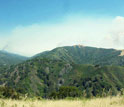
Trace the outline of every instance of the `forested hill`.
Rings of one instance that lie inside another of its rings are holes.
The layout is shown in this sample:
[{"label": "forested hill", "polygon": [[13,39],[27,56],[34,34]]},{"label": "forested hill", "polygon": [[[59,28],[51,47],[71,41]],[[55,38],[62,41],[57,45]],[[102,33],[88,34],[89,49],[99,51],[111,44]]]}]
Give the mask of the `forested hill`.
[{"label": "forested hill", "polygon": [[95,64],[106,65],[124,65],[124,60],[123,51],[119,50],[111,49],[97,48],[91,47],[87,47],[80,45],[74,45],[76,46],[71,46],[59,47],[54,49],[50,51],[47,51],[36,55],[33,57],[46,57],[46,58],[62,60],[68,62],[73,62],[77,64],[92,64],[97,65]]},{"label": "forested hill", "polygon": [[31,96],[41,96],[47,98],[48,98],[51,93],[58,90],[61,86],[73,86],[78,88],[82,93],[84,96],[83,91],[87,97],[95,96],[99,96],[103,94],[104,93],[108,95],[109,92],[112,91],[112,95],[116,95],[123,87],[124,89],[124,67],[116,66],[101,66],[95,65],[97,66],[91,65],[81,65],[72,63],[68,63],[61,60],[53,60],[41,58],[34,58],[34,59],[26,61],[23,63],[17,65],[11,66],[8,68],[3,68],[0,70],[5,72],[1,72],[0,79],[0,84],[3,85],[11,87],[15,89],[22,89],[18,91],[27,93]]},{"label": "forested hill", "polygon": [[[81,94],[87,97],[97,96],[110,95],[117,95],[124,87],[124,65],[123,67],[124,59],[123,52],[118,50],[111,49],[107,49],[88,47],[81,46],[75,45],[77,46],[71,46],[61,47],[54,49],[51,51],[47,51],[37,55],[25,61],[15,65],[11,65],[8,67],[5,66],[1,67],[0,65],[0,85],[3,86],[11,87],[19,92],[24,93],[28,93],[29,96],[40,96],[44,98],[48,98],[53,95],[54,96],[59,95],[57,91],[63,86],[67,87],[70,86],[78,88],[80,90]],[[9,59],[10,58],[16,59],[15,61],[17,60],[18,56],[4,52],[1,52],[4,57]],[[15,60],[10,59],[12,60],[7,60],[10,64],[11,62],[8,61],[13,61]],[[71,88],[74,89],[76,88]]]},{"label": "forested hill", "polygon": [[22,56],[15,54],[4,51],[0,51],[0,66],[4,65],[8,65],[17,64],[24,61],[28,59],[27,57]]}]

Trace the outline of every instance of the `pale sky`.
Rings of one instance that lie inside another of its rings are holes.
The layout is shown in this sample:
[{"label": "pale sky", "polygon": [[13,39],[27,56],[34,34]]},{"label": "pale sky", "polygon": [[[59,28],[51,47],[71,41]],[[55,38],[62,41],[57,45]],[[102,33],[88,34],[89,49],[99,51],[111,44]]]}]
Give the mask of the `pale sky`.
[{"label": "pale sky", "polygon": [[107,48],[124,49],[124,17],[123,12],[124,6],[123,8],[124,1],[120,0],[109,0],[109,2],[106,0],[101,1],[97,0],[64,0],[60,2],[59,0],[52,0],[54,1],[48,0],[21,0],[21,2],[16,0],[11,1],[9,0],[0,0],[0,37],[0,49],[3,49],[7,51],[27,56],[31,56],[44,51],[53,49],[54,48],[62,46],[69,46],[79,44],[87,46],[100,47]]}]

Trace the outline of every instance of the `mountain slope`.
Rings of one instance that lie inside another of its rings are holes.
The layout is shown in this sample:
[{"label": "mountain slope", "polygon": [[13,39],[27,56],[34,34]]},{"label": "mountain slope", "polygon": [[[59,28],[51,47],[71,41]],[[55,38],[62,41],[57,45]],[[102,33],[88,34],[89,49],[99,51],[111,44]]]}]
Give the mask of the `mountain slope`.
[{"label": "mountain slope", "polygon": [[106,66],[82,65],[65,62],[61,60],[53,60],[42,58],[34,58],[18,65],[10,66],[10,68],[3,68],[0,70],[5,72],[1,72],[0,79],[0,84],[12,87],[15,89],[21,88],[21,92],[23,90],[24,92],[29,93],[30,96],[39,95],[37,96],[47,97],[54,91],[58,90],[60,86],[74,86],[78,87],[81,91],[86,93],[87,96],[94,96],[101,95],[103,92],[108,93],[111,89],[114,95],[123,88],[124,88],[124,67],[116,66]]},{"label": "mountain slope", "polygon": [[123,52],[120,50],[110,49],[98,48],[90,47],[86,47],[79,45],[75,45],[77,46],[68,46],[56,48],[50,51],[47,51],[39,54],[34,57],[43,57],[53,59],[63,60],[67,62],[73,62],[77,64],[93,64],[97,65],[95,64],[106,65],[124,65],[124,56],[120,54]]},{"label": "mountain slope", "polygon": [[28,59],[27,57],[22,56],[15,54],[9,53],[5,51],[0,51],[0,66],[4,65],[8,65],[17,64]]},{"label": "mountain slope", "polygon": [[12,87],[13,88],[20,92],[27,93],[31,96],[43,96],[41,97],[49,98],[50,94],[55,91],[60,90],[58,89],[62,86],[74,86],[79,88],[82,93],[88,97],[91,96],[101,96],[104,94],[108,95],[108,93],[111,93],[112,95],[116,95],[120,90],[124,88],[124,66],[116,66],[119,65],[123,65],[124,56],[122,55],[122,51],[120,51],[112,49],[105,49],[88,47],[78,46],[65,46],[67,47],[62,47],[54,49],[51,51],[47,51],[37,55],[28,60],[18,64],[7,67],[6,66],[0,67],[0,85]]}]

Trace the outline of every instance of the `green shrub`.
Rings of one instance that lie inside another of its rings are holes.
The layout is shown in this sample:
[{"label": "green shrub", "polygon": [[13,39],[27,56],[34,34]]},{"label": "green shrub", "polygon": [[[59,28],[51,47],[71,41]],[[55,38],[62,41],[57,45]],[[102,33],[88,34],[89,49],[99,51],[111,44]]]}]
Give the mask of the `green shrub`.
[{"label": "green shrub", "polygon": [[69,97],[73,97],[73,98],[77,97],[81,97],[82,95],[81,91],[78,91],[80,90],[76,87],[72,86],[62,86],[62,88],[61,86],[57,92],[52,92],[49,97],[49,98],[56,99],[63,99]]}]

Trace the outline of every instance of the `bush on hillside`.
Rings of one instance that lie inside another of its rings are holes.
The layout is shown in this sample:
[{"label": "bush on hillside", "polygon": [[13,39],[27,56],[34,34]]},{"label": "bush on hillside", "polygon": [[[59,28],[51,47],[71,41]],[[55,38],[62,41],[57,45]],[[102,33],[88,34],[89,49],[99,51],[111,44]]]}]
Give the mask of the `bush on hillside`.
[{"label": "bush on hillside", "polygon": [[0,98],[8,98],[15,99],[19,99],[19,93],[18,93],[13,89],[9,87],[0,87]]},{"label": "bush on hillside", "polygon": [[76,87],[72,86],[62,86],[62,88],[61,86],[57,92],[56,91],[51,93],[49,96],[50,99],[63,99],[69,97],[73,97],[73,98],[77,97],[81,97],[82,95],[81,91],[78,91],[80,90]]}]

